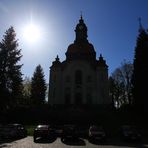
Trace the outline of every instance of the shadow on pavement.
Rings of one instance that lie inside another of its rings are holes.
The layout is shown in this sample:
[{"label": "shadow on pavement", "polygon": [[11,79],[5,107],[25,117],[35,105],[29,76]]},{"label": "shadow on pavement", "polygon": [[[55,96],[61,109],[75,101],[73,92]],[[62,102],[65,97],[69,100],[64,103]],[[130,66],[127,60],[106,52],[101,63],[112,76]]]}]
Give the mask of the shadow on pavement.
[{"label": "shadow on pavement", "polygon": [[84,140],[80,138],[61,138],[62,143],[63,143],[67,145],[80,146],[85,146],[86,144]]},{"label": "shadow on pavement", "polygon": [[0,148],[4,148],[8,146],[7,144],[4,144],[0,146]]},{"label": "shadow on pavement", "polygon": [[16,141],[14,140],[7,140],[9,139],[1,141],[0,142],[0,148],[11,147],[7,145],[9,145],[9,143]]},{"label": "shadow on pavement", "polygon": [[53,143],[55,140],[56,142],[57,137],[53,137],[49,138],[48,139],[46,138],[39,138],[34,142],[37,143],[48,143],[46,144]]},{"label": "shadow on pavement", "polygon": [[104,145],[108,146],[106,145],[110,146],[108,145],[116,146],[120,146],[118,147],[122,146],[125,146],[139,148],[148,148],[148,146],[145,145],[148,145],[148,138],[143,138],[142,140],[136,141],[126,141],[122,139],[115,137],[116,138],[113,137],[111,138],[109,138],[104,141],[90,140],[88,140],[89,142],[95,145],[102,145],[106,146]]},{"label": "shadow on pavement", "polygon": [[89,143],[91,143],[95,145],[108,145],[107,142],[107,140],[96,140],[88,139]]},{"label": "shadow on pavement", "polygon": [[[19,140],[24,138],[6,138],[4,139],[0,139],[0,148],[1,148],[1,144],[15,142],[13,141]],[[26,137],[25,136],[25,138],[26,138]]]}]

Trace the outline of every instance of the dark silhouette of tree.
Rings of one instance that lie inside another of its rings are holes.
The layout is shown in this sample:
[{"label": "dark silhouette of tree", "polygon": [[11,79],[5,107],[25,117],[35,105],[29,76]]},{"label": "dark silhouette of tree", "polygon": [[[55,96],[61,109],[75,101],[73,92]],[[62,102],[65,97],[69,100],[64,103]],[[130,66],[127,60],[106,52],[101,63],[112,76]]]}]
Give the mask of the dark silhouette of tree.
[{"label": "dark silhouette of tree", "polygon": [[117,103],[116,104],[116,106],[119,107],[124,104],[131,104],[133,103],[132,86],[133,88],[132,83],[133,68],[133,64],[131,64],[131,63],[124,60],[121,64],[121,66],[115,69],[115,70],[112,74],[109,80],[110,82],[110,96],[112,99],[113,104]]},{"label": "dark silhouette of tree", "polygon": [[41,65],[38,65],[36,68],[32,78],[31,85],[31,99],[33,104],[36,105],[40,105],[45,103],[46,89],[46,83],[44,77],[44,73],[42,68]]},{"label": "dark silhouette of tree", "polygon": [[111,97],[112,103],[112,107],[113,107],[117,106],[116,107],[120,105],[115,103],[117,102],[118,104],[118,96],[119,96],[116,91],[117,90],[116,85],[116,83],[114,79],[110,76],[109,79],[109,96]]},{"label": "dark silhouette of tree", "polygon": [[18,40],[14,39],[16,38],[16,34],[13,27],[11,27],[7,30],[6,30],[5,34],[3,37],[2,41],[0,43],[0,103],[3,108],[19,105],[21,101],[22,93],[22,76],[21,69],[22,65],[17,63],[20,61],[20,60],[22,56],[21,53],[21,49],[18,49]]},{"label": "dark silhouette of tree", "polygon": [[148,82],[148,33],[140,24],[139,34],[137,40],[137,42],[135,50],[134,63],[133,80],[133,88],[134,102],[135,106],[139,108],[140,109],[146,109],[148,104],[148,92],[147,88]]}]

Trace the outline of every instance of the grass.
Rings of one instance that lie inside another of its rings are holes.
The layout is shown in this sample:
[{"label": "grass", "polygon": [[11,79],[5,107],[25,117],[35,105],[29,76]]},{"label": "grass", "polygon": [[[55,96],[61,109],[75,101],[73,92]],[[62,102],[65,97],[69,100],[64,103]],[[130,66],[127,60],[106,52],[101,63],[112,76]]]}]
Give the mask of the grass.
[{"label": "grass", "polygon": [[27,130],[27,135],[29,136],[33,136],[34,129],[36,128],[36,125],[27,125],[25,126]]}]

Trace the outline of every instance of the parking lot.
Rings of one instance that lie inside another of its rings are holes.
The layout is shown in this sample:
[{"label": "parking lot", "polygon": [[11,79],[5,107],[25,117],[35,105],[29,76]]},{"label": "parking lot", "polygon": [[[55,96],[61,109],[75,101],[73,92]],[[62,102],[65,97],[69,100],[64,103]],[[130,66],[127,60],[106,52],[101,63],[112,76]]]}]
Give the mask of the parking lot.
[{"label": "parking lot", "polygon": [[80,148],[84,147],[87,148],[134,148],[132,147],[139,148],[148,148],[147,140],[146,138],[141,142],[134,142],[130,143],[122,141],[116,137],[117,138],[111,138],[104,143],[92,143],[90,142],[86,139],[80,139],[69,141],[61,141],[61,138],[52,139],[47,141],[43,140],[40,140],[36,143],[33,142],[33,138],[32,136],[28,136],[28,137],[18,140],[14,141],[10,141],[0,142],[0,148],[34,148],[68,148],[66,147],[73,148],[75,147]]}]

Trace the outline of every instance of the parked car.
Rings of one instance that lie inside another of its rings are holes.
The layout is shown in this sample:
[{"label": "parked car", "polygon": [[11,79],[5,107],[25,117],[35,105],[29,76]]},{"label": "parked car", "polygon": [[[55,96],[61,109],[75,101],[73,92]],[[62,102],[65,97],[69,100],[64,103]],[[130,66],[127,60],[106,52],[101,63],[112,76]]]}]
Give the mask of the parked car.
[{"label": "parked car", "polygon": [[27,136],[27,131],[23,125],[21,124],[7,124],[9,125],[4,125],[1,129],[1,138],[4,139],[10,139],[19,138],[23,138]]},{"label": "parked car", "polygon": [[55,134],[56,137],[61,137],[63,134],[63,125],[54,125],[53,127]]},{"label": "parked car", "polygon": [[20,124],[11,124],[8,126],[12,126],[16,131],[18,139],[19,138],[23,138],[27,136],[27,130],[24,125]]},{"label": "parked car", "polygon": [[141,135],[136,126],[127,125],[123,125],[121,128],[121,136],[122,136],[124,140],[132,141],[135,140],[133,141],[141,140]]},{"label": "parked car", "polygon": [[91,125],[89,128],[89,135],[88,133],[89,137],[89,140],[91,140],[104,141],[106,139],[106,135],[105,131],[103,127],[99,125]]},{"label": "parked car", "polygon": [[69,125],[64,125],[63,128],[62,140],[64,141],[66,139],[74,139],[78,138],[77,131],[76,130],[76,126],[75,125],[67,124]]},{"label": "parked car", "polygon": [[47,139],[54,135],[54,132],[50,125],[38,125],[34,130],[34,136],[33,134],[34,142],[36,142],[38,138],[42,138]]},{"label": "parked car", "polygon": [[3,133],[3,125],[0,124],[0,141],[2,139]]},{"label": "parked car", "polygon": [[88,132],[89,126],[87,125],[80,125],[78,126],[77,126],[76,130],[79,137],[84,138],[88,138]]},{"label": "parked car", "polygon": [[1,139],[6,139],[10,138],[9,139],[13,137],[11,136],[15,137],[12,135],[12,129],[10,129],[5,125],[2,126],[1,124],[0,131],[0,135]]}]

